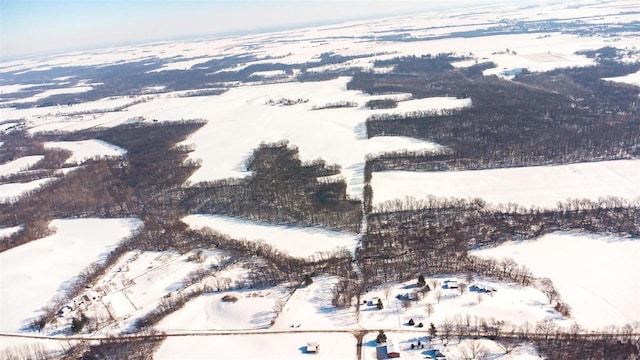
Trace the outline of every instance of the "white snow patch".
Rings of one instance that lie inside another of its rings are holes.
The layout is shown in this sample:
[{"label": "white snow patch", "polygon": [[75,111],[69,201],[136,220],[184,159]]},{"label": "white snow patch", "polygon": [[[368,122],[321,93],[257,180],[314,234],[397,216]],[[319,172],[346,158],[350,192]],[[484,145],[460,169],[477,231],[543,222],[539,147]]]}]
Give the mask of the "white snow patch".
[{"label": "white snow patch", "polygon": [[617,77],[605,78],[602,80],[625,83],[633,85],[640,87],[640,71],[633,73],[622,76]]},{"label": "white snow patch", "polygon": [[0,184],[0,204],[12,202],[17,200],[21,196],[29,191],[36,190],[44,186],[48,183],[57,179],[55,178],[45,178],[22,183],[14,183]]},{"label": "white snow patch", "polygon": [[6,102],[3,104],[10,104],[21,103],[34,102],[54,95],[65,94],[73,94],[87,92],[92,90],[94,86],[75,86],[77,87],[60,88],[47,90],[30,97],[25,98]]},{"label": "white snow patch", "polygon": [[268,78],[286,76],[286,72],[283,70],[272,70],[270,71],[258,71],[251,74],[251,76],[256,76]]},{"label": "white snow patch", "polygon": [[19,158],[4,164],[0,164],[0,177],[4,176],[8,176],[19,173],[23,171],[27,170],[32,167],[45,157],[42,155],[33,155]]},{"label": "white snow patch", "polygon": [[[178,358],[199,359],[278,359],[282,360],[297,359],[332,359],[356,360],[356,340],[354,336],[348,333],[285,333],[283,334],[260,334],[244,335],[173,337],[166,339],[154,355],[154,359],[174,359]],[[317,342],[321,350],[315,354],[304,353],[308,342]]]},{"label": "white snow patch", "polygon": [[288,226],[284,225],[275,225],[216,215],[204,215],[200,214],[187,216],[181,220],[192,228],[199,229],[206,227],[236,239],[246,239],[250,241],[262,241],[278,250],[295,257],[308,257],[320,252],[331,252],[346,248],[353,253],[360,237],[353,234],[313,227]]},{"label": "white snow patch", "polygon": [[494,204],[507,203],[516,203],[526,207],[556,208],[557,202],[573,198],[597,200],[601,197],[614,196],[631,199],[640,197],[640,160],[617,160],[554,166],[541,166],[484,170],[437,172],[409,172],[401,171],[373,172],[372,184],[375,203],[408,197],[422,198],[429,196],[466,198],[477,197]]},{"label": "white snow patch", "polygon": [[13,226],[15,227],[1,228],[0,229],[0,240],[2,240],[4,238],[6,238],[14,234],[23,229],[23,226]]},{"label": "white snow patch", "polygon": [[126,150],[114,145],[101,140],[93,139],[88,140],[76,141],[48,142],[44,143],[44,148],[59,148],[68,150],[72,152],[72,156],[65,161],[65,164],[80,164],[89,159],[105,157],[120,157],[126,155]]}]

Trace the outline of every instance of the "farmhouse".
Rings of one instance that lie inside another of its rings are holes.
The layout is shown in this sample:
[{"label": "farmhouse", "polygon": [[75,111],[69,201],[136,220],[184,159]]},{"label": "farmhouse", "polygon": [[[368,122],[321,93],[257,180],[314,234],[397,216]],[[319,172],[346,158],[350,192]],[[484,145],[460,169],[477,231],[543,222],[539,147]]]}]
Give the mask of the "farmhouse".
[{"label": "farmhouse", "polygon": [[306,348],[306,353],[318,353],[320,349],[319,346],[320,345],[316,342],[308,342]]}]

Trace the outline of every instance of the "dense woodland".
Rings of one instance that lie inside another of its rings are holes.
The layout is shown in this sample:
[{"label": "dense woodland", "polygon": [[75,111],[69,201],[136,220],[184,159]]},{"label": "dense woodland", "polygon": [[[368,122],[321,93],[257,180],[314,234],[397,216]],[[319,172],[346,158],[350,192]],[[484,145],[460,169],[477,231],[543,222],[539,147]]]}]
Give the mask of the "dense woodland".
[{"label": "dense woodland", "polygon": [[321,160],[305,163],[300,162],[297,148],[290,146],[286,141],[274,144],[261,144],[246,162],[246,169],[252,172],[251,176],[241,179],[231,179],[199,184],[188,189],[182,205],[189,213],[212,213],[233,216],[279,224],[315,225],[359,233],[362,217],[361,201],[349,200],[346,193],[346,183],[342,180],[333,180],[328,177],[339,173],[339,166],[334,165],[328,166]]},{"label": "dense woodland", "polygon": [[367,137],[398,135],[428,140],[446,146],[448,151],[435,154],[398,152],[386,154],[369,160],[372,171],[397,170],[443,171],[455,169],[478,169],[572,163],[579,162],[640,157],[640,92],[637,87],[601,80],[602,78],[620,76],[640,70],[640,64],[627,64],[601,59],[598,66],[560,69],[545,73],[522,73],[511,82],[494,76],[482,77],[479,68],[454,69],[449,62],[461,59],[445,54],[434,57],[403,58],[379,63],[385,66],[396,63],[395,71],[389,74],[360,73],[353,77],[348,87],[374,94],[382,94],[390,92],[410,92],[416,98],[436,96],[454,96],[460,98],[471,98],[472,106],[468,108],[427,112],[418,112],[402,115],[378,115],[370,117],[366,123]]},{"label": "dense woodland", "polygon": [[553,210],[534,208],[526,209],[514,204],[489,206],[481,199],[464,200],[432,197],[424,200],[391,201],[377,206],[367,217],[367,230],[357,257],[362,270],[364,280],[378,285],[390,281],[404,281],[421,273],[432,275],[443,273],[473,273],[494,278],[504,278],[514,281],[523,276],[516,271],[503,272],[502,266],[468,256],[467,249],[498,245],[506,241],[534,239],[542,235],[556,231],[581,231],[614,234],[622,236],[640,236],[640,200],[631,201],[615,198],[602,199],[596,202],[585,200],[569,200]]}]

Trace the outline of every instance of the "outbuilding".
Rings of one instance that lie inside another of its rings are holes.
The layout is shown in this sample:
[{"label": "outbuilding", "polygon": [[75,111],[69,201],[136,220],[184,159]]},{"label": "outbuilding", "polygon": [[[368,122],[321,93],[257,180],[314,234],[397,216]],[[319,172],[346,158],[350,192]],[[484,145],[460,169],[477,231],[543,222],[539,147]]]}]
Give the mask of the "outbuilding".
[{"label": "outbuilding", "polygon": [[387,342],[387,354],[388,358],[399,358],[400,356],[400,349],[396,341],[392,340],[393,339],[388,339]]},{"label": "outbuilding", "polygon": [[318,353],[320,348],[319,349],[319,344],[316,342],[308,342],[306,348],[306,353]]}]

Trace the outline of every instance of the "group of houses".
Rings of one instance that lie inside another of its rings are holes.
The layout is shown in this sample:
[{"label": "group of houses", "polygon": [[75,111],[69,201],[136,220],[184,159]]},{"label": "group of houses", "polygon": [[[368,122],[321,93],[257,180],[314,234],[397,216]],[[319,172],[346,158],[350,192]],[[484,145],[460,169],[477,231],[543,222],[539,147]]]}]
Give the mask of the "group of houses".
[{"label": "group of houses", "polygon": [[[386,343],[382,343],[376,347],[376,360],[384,360],[397,358],[401,358],[401,349],[397,342],[393,339],[387,339]],[[405,350],[422,350],[424,355],[426,359],[441,360],[446,360],[445,355],[438,349],[433,348],[429,348],[425,350],[425,344],[420,341],[416,343],[411,343],[410,347]]]}]

